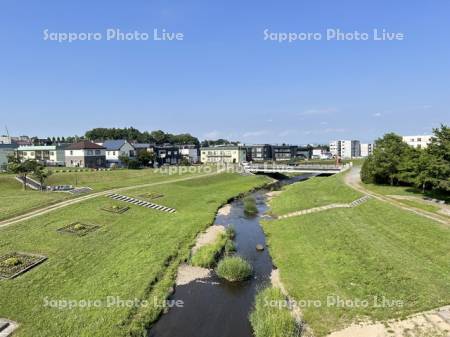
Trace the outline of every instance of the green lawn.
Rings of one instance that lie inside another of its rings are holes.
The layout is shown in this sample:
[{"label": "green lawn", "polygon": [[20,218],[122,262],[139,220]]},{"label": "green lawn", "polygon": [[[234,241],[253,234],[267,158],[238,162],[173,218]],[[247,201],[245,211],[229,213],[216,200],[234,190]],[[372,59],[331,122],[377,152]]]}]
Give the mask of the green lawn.
[{"label": "green lawn", "polygon": [[[297,300],[319,300],[322,306],[316,307],[311,303],[302,307],[305,319],[318,336],[323,336],[331,331],[340,329],[359,318],[366,317],[376,320],[384,320],[404,317],[409,314],[450,304],[450,230],[433,221],[373,199],[355,208],[330,210],[287,219],[264,222],[264,229],[267,234],[271,253],[275,263],[280,268],[281,278],[291,296]],[[356,304],[358,299],[369,301],[368,305],[338,307],[334,305],[327,306],[328,295],[335,299],[351,300]],[[374,306],[374,296],[391,300],[403,301],[404,307],[399,306],[378,308]],[[309,194],[296,194],[297,200],[309,199]],[[329,194],[328,190],[324,189],[324,194]],[[285,196],[284,200],[291,200]]]},{"label": "green lawn", "polygon": [[[189,173],[169,175],[156,172],[152,169],[145,169],[141,170],[122,170],[83,172],[70,171],[62,173],[54,173],[48,180],[47,185],[69,185],[90,187],[96,192],[113,188],[144,184],[197,175],[202,173]],[[10,174],[0,174],[0,220],[6,219],[59,201],[77,197],[70,194],[62,192],[42,192],[30,190],[24,191],[22,185]]]},{"label": "green lawn", "polygon": [[[126,195],[139,195],[152,192],[165,195],[153,202],[176,208],[178,213],[169,214],[128,204],[131,209],[120,215],[102,211],[100,207],[116,203],[109,198],[101,197],[74,205],[25,222],[0,229],[0,255],[13,251],[36,253],[48,256],[48,260],[34,269],[13,280],[0,280],[0,315],[19,322],[20,326],[16,336],[47,336],[51,337],[77,336],[82,337],[103,336],[107,337],[124,336],[131,329],[141,334],[143,325],[154,320],[161,310],[154,305],[154,299],[161,300],[166,297],[169,288],[173,283],[178,264],[188,257],[189,248],[193,243],[196,234],[212,222],[216,209],[231,197],[266,182],[266,178],[261,176],[242,176],[230,174],[221,175],[127,191]],[[45,306],[47,300],[101,300],[102,307],[62,309]],[[81,237],[58,233],[57,229],[76,221],[99,225],[100,229]],[[130,308],[120,306],[104,307],[106,296],[116,296],[123,300],[143,299],[151,302],[148,307]]]},{"label": "green lawn", "polygon": [[443,200],[450,202],[450,194],[444,194],[431,191],[426,191],[424,195],[421,190],[410,186],[393,186],[387,185],[367,184],[363,184],[364,187],[376,193],[384,195],[396,195],[413,196],[421,198],[424,196],[426,196]]},{"label": "green lawn", "polygon": [[341,179],[342,174],[338,174],[330,177],[315,177],[303,182],[286,186],[283,190],[284,192],[279,196],[273,199],[270,204],[273,213],[280,215],[295,211],[336,203],[347,203],[355,200],[361,196],[360,192],[355,191],[347,186]]}]

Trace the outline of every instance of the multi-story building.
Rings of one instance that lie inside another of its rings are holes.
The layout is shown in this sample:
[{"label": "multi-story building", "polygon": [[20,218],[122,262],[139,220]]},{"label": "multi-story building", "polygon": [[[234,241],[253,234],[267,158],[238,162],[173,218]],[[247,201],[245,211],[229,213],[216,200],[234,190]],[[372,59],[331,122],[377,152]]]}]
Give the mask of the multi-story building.
[{"label": "multi-story building", "polygon": [[296,152],[296,158],[301,159],[310,159],[312,156],[313,152],[313,148],[310,146],[298,146]]},{"label": "multi-story building", "polygon": [[106,148],[100,145],[94,143],[87,140],[84,140],[79,142],[72,144],[66,148],[65,153],[65,163],[67,167],[82,167],[93,168],[106,167]]},{"label": "multi-story building", "polygon": [[430,144],[433,137],[432,135],[417,135],[415,136],[404,136],[402,137],[403,141],[404,142],[413,147],[418,149],[422,148],[427,148],[429,143]]},{"label": "multi-story building", "polygon": [[344,159],[349,159],[357,157],[360,157],[360,141],[358,140],[334,140],[329,143],[330,149],[330,151],[333,156],[337,156]]},{"label": "multi-story building", "polygon": [[373,154],[373,150],[374,146],[372,143],[361,143],[360,146],[360,156],[363,157],[367,157]]},{"label": "multi-story building", "polygon": [[165,144],[163,145],[150,145],[147,151],[154,154],[155,159],[153,163],[159,166],[166,165],[178,165],[181,160],[181,156],[180,151],[178,147],[170,144]]},{"label": "multi-story building", "polygon": [[12,140],[10,136],[4,135],[0,135],[0,144],[11,144],[12,142]]},{"label": "multi-story building", "polygon": [[272,157],[274,161],[288,161],[296,158],[297,154],[297,146],[289,145],[273,145],[272,148]]},{"label": "multi-story building", "polygon": [[182,158],[184,158],[190,162],[191,164],[198,163],[200,159],[199,156],[199,150],[197,145],[180,145],[179,148],[180,154]]},{"label": "multi-story building", "polygon": [[271,145],[267,144],[255,144],[257,145],[252,145],[247,147],[247,160],[256,161],[267,161],[272,160],[272,149]]},{"label": "multi-story building", "polygon": [[11,154],[12,155],[16,154],[17,145],[15,144],[0,144],[0,171],[6,170],[6,167],[8,162],[8,158]]},{"label": "multi-story building", "polygon": [[68,146],[64,144],[65,145],[54,145],[32,146],[19,146],[17,149],[17,153],[18,157],[22,160],[34,160],[39,162],[45,165],[52,166],[64,166],[65,162],[65,148]]},{"label": "multi-story building", "polygon": [[330,159],[334,156],[333,155],[331,152],[324,148],[314,148],[312,151],[312,158],[315,159]]},{"label": "multi-story building", "polygon": [[125,156],[131,158],[135,157],[135,150],[133,146],[126,140],[108,140],[103,143],[96,143],[104,147],[105,147],[106,160],[108,167],[117,166],[124,166],[120,159],[121,156]]},{"label": "multi-story building", "polygon": [[201,155],[201,163],[240,163],[246,161],[246,151],[245,147],[239,146],[217,146],[215,147],[203,147],[200,149]]}]

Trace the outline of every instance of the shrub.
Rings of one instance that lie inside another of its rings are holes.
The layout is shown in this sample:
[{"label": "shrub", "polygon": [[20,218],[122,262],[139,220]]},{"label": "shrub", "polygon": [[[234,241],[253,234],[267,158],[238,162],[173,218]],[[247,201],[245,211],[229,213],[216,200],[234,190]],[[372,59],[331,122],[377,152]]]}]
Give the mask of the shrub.
[{"label": "shrub", "polygon": [[22,264],[22,261],[18,258],[14,257],[10,257],[3,261],[2,264],[5,267],[13,267]]},{"label": "shrub", "polygon": [[225,233],[227,237],[227,238],[231,239],[231,240],[235,238],[236,234],[236,232],[233,226],[231,225],[229,225],[226,229]]},{"label": "shrub", "polygon": [[244,204],[244,212],[245,214],[250,216],[255,215],[258,213],[258,210],[256,206],[256,200],[251,196],[248,196],[243,199]]},{"label": "shrub", "polygon": [[237,256],[233,256],[231,257],[226,257],[220,261],[217,267],[216,272],[218,276],[227,280],[231,282],[240,281],[244,280],[250,277],[252,273],[252,268],[250,264],[246,260],[241,257]]},{"label": "shrub", "polygon": [[86,228],[87,227],[82,224],[78,223],[79,224],[75,224],[73,228],[78,231],[78,230],[82,230]]},{"label": "shrub", "polygon": [[254,333],[255,337],[295,337],[300,336],[300,328],[288,309],[284,304],[286,303],[286,298],[279,289],[268,287],[259,292],[256,297],[254,308],[250,316],[250,320]]},{"label": "shrub", "polygon": [[227,240],[225,244],[224,249],[225,254],[229,255],[231,253],[236,251],[236,248],[234,242],[231,240]]}]

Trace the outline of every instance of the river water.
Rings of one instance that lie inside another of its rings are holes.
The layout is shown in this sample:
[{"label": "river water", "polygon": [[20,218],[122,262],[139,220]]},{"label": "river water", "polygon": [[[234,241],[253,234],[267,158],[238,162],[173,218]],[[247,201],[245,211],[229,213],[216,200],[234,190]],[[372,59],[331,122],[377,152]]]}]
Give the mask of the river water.
[{"label": "river water", "polygon": [[[183,301],[183,307],[172,307],[167,314],[161,316],[149,332],[148,337],[254,337],[248,318],[254,301],[255,293],[262,287],[270,284],[270,275],[273,268],[271,257],[267,249],[258,252],[255,248],[257,244],[265,244],[265,236],[259,221],[268,217],[264,215],[268,208],[265,194],[268,190],[263,189],[252,193],[257,202],[259,214],[253,217],[244,216],[243,200],[237,199],[231,202],[231,212],[227,215],[217,215],[214,223],[223,226],[233,225],[236,232],[235,242],[236,246],[236,254],[246,258],[254,268],[253,278],[244,282],[232,283],[220,279],[214,275],[208,278],[194,281],[186,285],[177,286],[175,293],[171,296],[170,301]],[[280,181],[271,187],[277,189],[284,185],[307,179],[310,176],[301,176]]]}]

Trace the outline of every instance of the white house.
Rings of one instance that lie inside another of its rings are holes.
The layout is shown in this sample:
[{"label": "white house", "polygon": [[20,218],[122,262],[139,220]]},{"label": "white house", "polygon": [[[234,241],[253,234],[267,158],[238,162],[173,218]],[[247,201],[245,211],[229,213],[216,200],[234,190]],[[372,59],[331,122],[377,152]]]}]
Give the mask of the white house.
[{"label": "white house", "polygon": [[84,140],[77,143],[72,144],[66,148],[65,153],[65,163],[67,167],[78,167],[97,168],[106,166],[106,156],[105,152],[106,150],[104,147],[86,140]]},{"label": "white house", "polygon": [[327,151],[326,149],[320,148],[316,148],[312,150],[312,159],[331,159],[333,155],[332,154],[332,153]]},{"label": "white house", "polygon": [[418,135],[414,136],[404,136],[402,137],[403,141],[404,142],[411,146],[415,148],[427,148],[429,143],[430,144],[433,137],[432,135]]},{"label": "white house", "polygon": [[241,146],[217,146],[213,147],[201,147],[201,163],[240,163],[246,161],[246,149]]},{"label": "white house", "polygon": [[106,161],[108,166],[122,166],[123,164],[119,159],[122,155],[131,158],[136,157],[136,152],[134,147],[126,140],[108,140],[101,144],[105,148],[106,156]]}]

